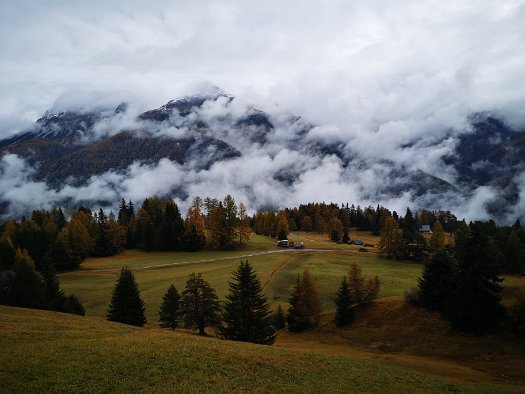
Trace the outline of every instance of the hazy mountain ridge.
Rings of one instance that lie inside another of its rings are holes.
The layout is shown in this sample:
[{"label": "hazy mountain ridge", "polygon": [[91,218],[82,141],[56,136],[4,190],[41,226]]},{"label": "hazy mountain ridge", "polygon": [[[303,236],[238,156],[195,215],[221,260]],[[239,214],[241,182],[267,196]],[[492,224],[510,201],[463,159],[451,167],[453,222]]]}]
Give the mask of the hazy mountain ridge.
[{"label": "hazy mountain ridge", "polygon": [[[81,111],[48,112],[34,123],[33,128],[0,141],[0,150],[20,155],[35,171],[28,177],[36,182],[44,182],[59,192],[63,186],[74,187],[86,186],[96,178],[108,173],[120,174],[121,180],[130,177],[131,165],[156,166],[164,158],[178,166],[188,177],[167,190],[182,196],[190,196],[193,182],[209,183],[214,171],[222,171],[214,182],[221,183],[221,177],[225,177],[254,201],[255,207],[278,205],[278,192],[295,193],[299,184],[308,181],[306,174],[332,165],[340,173],[338,183],[354,186],[362,199],[369,201],[402,198],[422,199],[423,204],[432,205],[440,201],[441,196],[472,195],[480,187],[489,188],[495,194],[482,203],[495,217],[509,212],[509,207],[519,202],[521,187],[516,178],[525,169],[525,131],[515,131],[494,115],[478,114],[471,116],[471,130],[454,131],[455,147],[452,153],[441,157],[441,165],[455,174],[455,180],[411,166],[398,164],[387,158],[365,159],[345,141],[324,138],[323,133],[315,133],[316,126],[296,116],[268,113],[253,107],[235,107],[235,98],[220,91],[210,94],[196,95],[170,101],[158,108],[132,115],[126,102],[115,108]],[[274,193],[272,202],[257,193],[258,183],[262,183]],[[249,161],[260,161],[251,179],[246,175],[255,169],[245,166]],[[437,147],[442,142],[438,140],[415,142]],[[234,175],[240,176],[244,183],[237,185]],[[398,147],[409,150],[414,144]],[[129,123],[119,123],[126,116]]]}]

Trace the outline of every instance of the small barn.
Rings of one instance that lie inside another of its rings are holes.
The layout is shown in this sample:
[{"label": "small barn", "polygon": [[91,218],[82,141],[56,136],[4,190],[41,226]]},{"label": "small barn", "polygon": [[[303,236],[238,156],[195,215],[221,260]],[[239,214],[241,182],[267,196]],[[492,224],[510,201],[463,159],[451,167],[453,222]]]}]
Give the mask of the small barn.
[{"label": "small barn", "polygon": [[431,235],[432,231],[431,226],[429,225],[421,225],[419,231],[419,232],[424,233],[430,233]]}]

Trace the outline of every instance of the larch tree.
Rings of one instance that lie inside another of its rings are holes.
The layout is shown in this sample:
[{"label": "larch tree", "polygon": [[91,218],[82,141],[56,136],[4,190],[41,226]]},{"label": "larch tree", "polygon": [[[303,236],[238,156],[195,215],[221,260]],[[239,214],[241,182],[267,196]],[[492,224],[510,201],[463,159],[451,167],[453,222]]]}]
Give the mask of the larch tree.
[{"label": "larch tree", "polygon": [[205,228],[204,217],[201,211],[202,201],[199,197],[195,197],[191,206],[188,210],[184,224],[184,236],[186,248],[191,251],[196,251],[202,249],[206,242]]},{"label": "larch tree", "polygon": [[356,263],[352,263],[348,273],[348,283],[352,301],[356,306],[361,307],[369,305],[377,298],[380,288],[380,281],[377,275],[373,278],[367,280],[363,274],[361,268]]},{"label": "larch tree", "polygon": [[202,278],[202,274],[191,273],[186,283],[184,291],[182,292],[180,309],[183,325],[187,328],[197,328],[200,335],[205,335],[205,327],[210,326],[215,327],[219,327],[220,323],[220,313],[221,307],[218,298],[214,289]]},{"label": "larch tree", "polygon": [[381,236],[378,247],[381,255],[391,259],[395,259],[399,256],[402,245],[402,237],[400,229],[398,223],[391,216],[387,216],[384,220],[384,224],[381,230]]},{"label": "larch tree", "polygon": [[287,237],[289,233],[289,227],[286,213],[284,210],[280,210],[277,216],[276,232],[278,239],[282,240],[287,239]]},{"label": "larch tree", "polygon": [[302,231],[311,232],[313,228],[313,225],[311,217],[307,215],[306,217],[305,215],[301,221],[301,229]]},{"label": "larch tree", "polygon": [[120,274],[112,294],[111,302],[110,303],[107,314],[107,320],[138,326],[143,326],[146,322],[144,302],[141,298],[139,288],[132,272],[126,266],[121,269]]},{"label": "larch tree", "polygon": [[229,293],[226,297],[223,314],[223,325],[220,330],[221,336],[224,339],[249,342],[260,344],[272,344],[275,339],[275,331],[272,325],[272,318],[269,305],[266,298],[262,293],[262,288],[261,283],[251,265],[247,262],[241,261],[240,265],[233,274],[233,278],[229,283]]},{"label": "larch tree", "polygon": [[249,239],[251,234],[250,217],[248,216],[246,207],[243,203],[239,203],[239,223],[237,231],[239,236],[239,242],[244,245]]},{"label": "larch tree", "polygon": [[289,301],[290,307],[288,311],[287,318],[288,328],[290,331],[297,332],[303,331],[308,328],[317,326],[320,318],[320,305],[319,294],[315,284],[307,268],[300,277],[298,276],[296,284],[293,289],[291,297]]},{"label": "larch tree", "polygon": [[224,207],[224,231],[226,244],[225,247],[228,248],[232,248],[237,237],[238,215],[238,209],[236,205],[235,201],[231,195],[227,195],[224,199],[223,205]]},{"label": "larch tree", "polygon": [[433,228],[433,232],[429,242],[430,250],[436,252],[442,249],[445,245],[445,234],[442,226],[439,220],[437,220],[434,224]]}]

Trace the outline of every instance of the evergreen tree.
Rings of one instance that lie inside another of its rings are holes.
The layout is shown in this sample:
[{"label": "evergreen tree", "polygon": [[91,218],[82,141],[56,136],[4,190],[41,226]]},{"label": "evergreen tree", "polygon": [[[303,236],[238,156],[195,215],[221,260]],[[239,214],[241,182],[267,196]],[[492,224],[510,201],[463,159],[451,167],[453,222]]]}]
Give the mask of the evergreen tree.
[{"label": "evergreen tree", "polygon": [[338,290],[336,300],[335,299],[336,309],[335,322],[337,326],[342,326],[352,322],[355,316],[355,312],[353,307],[354,301],[352,298],[347,278],[344,277]]},{"label": "evergreen tree", "polygon": [[456,237],[456,257],[458,261],[457,288],[454,294],[455,298],[448,311],[448,315],[453,327],[463,331],[476,332],[483,332],[496,326],[501,322],[505,310],[500,303],[500,293],[502,289],[500,285],[501,279],[497,276],[498,268],[494,260],[494,251],[489,238],[482,228],[473,225],[470,233],[459,233]]},{"label": "evergreen tree", "polygon": [[505,242],[505,246],[504,251],[506,263],[505,264],[505,272],[513,274],[521,274],[525,272],[525,245],[521,243],[516,231],[513,228],[510,232]]},{"label": "evergreen tree", "polygon": [[450,306],[454,301],[453,295],[457,286],[457,262],[448,252],[443,250],[434,254],[425,264],[422,275],[419,279],[419,300],[424,308],[442,312],[446,312]]},{"label": "evergreen tree", "polygon": [[183,323],[186,328],[197,328],[200,335],[205,335],[205,326],[211,326],[218,327],[220,323],[220,304],[218,298],[214,289],[210,286],[208,282],[203,279],[201,274],[191,273],[186,283],[185,289],[182,294],[181,301],[181,306],[180,310]]},{"label": "evergreen tree", "polygon": [[173,284],[168,288],[166,293],[163,297],[163,301],[159,311],[159,321],[161,327],[166,327],[170,328],[174,330],[178,327],[180,316],[180,296],[177,290]]},{"label": "evergreen tree", "polygon": [[13,266],[15,259],[16,251],[10,238],[7,234],[3,233],[0,239],[0,271],[9,269]]},{"label": "evergreen tree", "polygon": [[111,234],[110,229],[108,225],[108,219],[104,211],[100,208],[98,215],[96,216],[97,228],[97,235],[96,235],[94,251],[96,256],[110,256],[113,254],[111,246]]},{"label": "evergreen tree", "polygon": [[283,310],[280,304],[279,303],[278,307],[273,316],[273,326],[275,330],[279,330],[285,327],[286,325],[286,318]]},{"label": "evergreen tree", "polygon": [[125,266],[121,270],[120,274],[112,294],[112,297],[107,314],[107,320],[138,326],[142,326],[146,323],[145,310],[144,304],[140,296],[140,292],[133,273]]},{"label": "evergreen tree", "polygon": [[275,332],[272,326],[270,310],[266,297],[262,293],[262,286],[251,265],[247,262],[242,261],[233,275],[232,281],[229,282],[229,293],[226,297],[226,302],[224,307],[223,318],[224,325],[221,329],[221,336],[225,339],[263,344],[272,344],[275,339]]},{"label": "evergreen tree", "polygon": [[314,327],[318,324],[320,316],[320,304],[318,291],[308,270],[306,269],[302,276],[298,276],[296,284],[293,289],[291,297],[289,301],[290,307],[288,311],[287,318],[288,327],[290,331],[297,332],[303,331],[308,328]]},{"label": "evergreen tree", "polygon": [[34,262],[26,250],[16,249],[15,258],[12,271],[8,271],[5,275],[0,275],[0,304],[29,308],[34,308],[38,309],[44,307],[46,298],[45,285],[42,275],[36,271]]}]

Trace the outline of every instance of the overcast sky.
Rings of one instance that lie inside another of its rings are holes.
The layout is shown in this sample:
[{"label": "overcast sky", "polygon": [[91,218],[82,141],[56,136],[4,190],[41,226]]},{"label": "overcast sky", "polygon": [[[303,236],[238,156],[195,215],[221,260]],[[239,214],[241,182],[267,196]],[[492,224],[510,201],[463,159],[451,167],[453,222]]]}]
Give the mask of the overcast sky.
[{"label": "overcast sky", "polygon": [[421,133],[420,127],[457,124],[466,113],[482,110],[497,111],[522,125],[525,114],[525,2],[512,0],[476,1],[317,1],[142,1],[0,0],[0,133],[4,135],[27,125],[52,106],[90,105],[103,99],[136,101],[147,107],[159,106],[169,99],[194,90],[203,84],[212,84],[263,107],[277,105],[284,110],[300,114],[318,123],[331,124],[350,133],[376,131],[382,127],[390,127],[389,134],[407,133],[406,127]]}]

